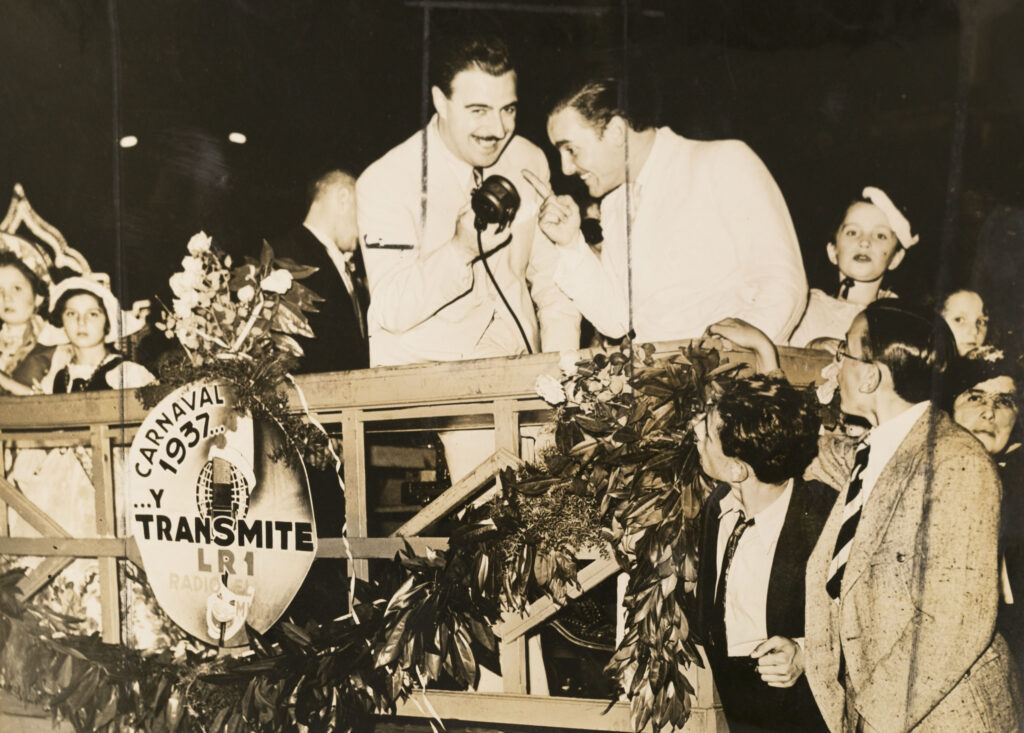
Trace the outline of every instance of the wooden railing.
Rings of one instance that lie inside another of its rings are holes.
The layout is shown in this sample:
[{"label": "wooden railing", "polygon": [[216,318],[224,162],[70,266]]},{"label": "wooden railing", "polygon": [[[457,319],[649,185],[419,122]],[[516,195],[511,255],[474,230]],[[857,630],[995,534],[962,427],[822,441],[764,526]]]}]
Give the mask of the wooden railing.
[{"label": "wooden railing", "polygon": [[[521,427],[550,420],[550,409],[535,393],[533,384],[539,374],[558,374],[558,354],[541,355],[374,369],[299,377],[297,382],[312,413],[333,434],[340,432],[343,445],[347,538],[320,537],[317,554],[321,558],[352,558],[351,573],[367,578],[371,559],[391,559],[406,541],[419,551],[447,546],[446,537],[420,535],[439,518],[478,493],[498,467],[519,460]],[[142,565],[136,544],[117,524],[117,508],[123,483],[116,461],[146,414],[133,392],[98,392],[49,397],[0,398],[0,444],[5,448],[84,446],[92,451],[96,525],[96,537],[72,537],[5,478],[0,461],[0,554],[45,557],[22,585],[27,596],[39,590],[76,557],[98,559],[102,617],[100,621],[103,639],[114,644],[122,640],[117,561],[124,559]],[[532,604],[525,613],[507,617],[495,630],[501,639],[502,693],[431,691],[428,700],[416,695],[398,709],[401,715],[424,716],[431,709],[443,718],[495,723],[630,731],[628,705],[620,702],[608,709],[607,701],[537,695],[529,671],[538,647],[529,638],[559,607],[553,600],[543,599]],[[367,485],[367,432],[393,429],[445,430],[492,427],[496,452],[475,471],[425,507],[390,536],[370,536]],[[714,731],[720,726],[711,679],[706,669],[694,669],[696,701],[687,731]],[[782,349],[783,369],[795,384],[814,381],[829,357],[820,352]],[[595,557],[579,574],[584,591],[617,573],[615,563]],[[41,534],[40,538],[8,537],[8,507],[18,513]],[[659,344],[659,354],[677,350],[679,343]],[[725,354],[727,359],[747,361],[747,354]],[[300,409],[299,396],[293,395],[294,409]]]}]

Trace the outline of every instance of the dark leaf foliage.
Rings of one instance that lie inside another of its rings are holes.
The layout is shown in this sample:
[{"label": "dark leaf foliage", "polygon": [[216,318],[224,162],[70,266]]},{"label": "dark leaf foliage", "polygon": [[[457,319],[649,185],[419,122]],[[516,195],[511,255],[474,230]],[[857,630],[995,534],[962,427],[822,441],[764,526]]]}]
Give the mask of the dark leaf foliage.
[{"label": "dark leaf foliage", "polygon": [[[635,730],[682,727],[690,712],[693,690],[683,671],[686,664],[700,664],[686,618],[696,574],[697,520],[708,488],[701,477],[690,421],[735,372],[721,369],[717,353],[690,350],[656,363],[648,346],[583,359],[565,385],[570,400],[556,411],[556,446],[539,465],[501,474],[502,492],[488,504],[463,511],[447,551],[417,556],[409,545],[373,583],[358,583],[350,613],[323,625],[280,622],[264,636],[249,628],[250,650],[244,657],[218,657],[214,651],[174,658],[170,650],[142,653],[75,636],[64,619],[55,619],[18,597],[19,570],[0,575],[0,671],[5,686],[23,698],[42,702],[80,731],[293,731],[304,725],[311,732],[363,729],[372,715],[389,712],[414,689],[439,685],[464,689],[475,685],[482,666],[497,670],[498,641],[492,629],[505,609],[519,609],[545,593],[562,602],[577,583],[576,548],[597,547],[612,554],[630,575],[625,597],[626,632],[607,669],[629,697]],[[285,395],[276,391],[287,362],[276,350],[272,359],[225,363],[222,373],[201,375],[243,385],[238,406],[286,425],[290,448],[307,456],[318,438],[289,421]],[[184,360],[171,367],[179,382],[193,377]]]}]

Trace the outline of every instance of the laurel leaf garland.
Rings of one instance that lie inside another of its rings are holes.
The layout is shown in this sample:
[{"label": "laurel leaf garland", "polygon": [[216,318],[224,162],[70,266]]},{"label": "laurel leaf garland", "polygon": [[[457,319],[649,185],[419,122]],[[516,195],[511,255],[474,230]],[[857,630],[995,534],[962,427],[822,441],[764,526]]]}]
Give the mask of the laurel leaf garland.
[{"label": "laurel leaf garland", "polygon": [[[21,600],[16,588],[23,571],[0,573],[0,683],[23,699],[42,702],[78,730],[214,731],[345,731],[361,727],[374,715],[394,712],[398,703],[419,687],[471,688],[483,666],[498,671],[497,640],[492,629],[507,609],[520,609],[545,594],[563,603],[578,584],[575,551],[590,547],[615,558],[629,576],[625,592],[625,633],[606,669],[628,696],[634,729],[682,727],[691,712],[693,688],[683,668],[700,662],[688,619],[696,576],[698,514],[709,489],[701,474],[690,422],[736,373],[720,364],[717,352],[689,349],[657,362],[650,347],[626,347],[564,364],[565,377],[544,387],[556,404],[554,447],[536,465],[502,473],[500,493],[486,505],[467,508],[457,521],[447,549],[417,556],[409,546],[372,582],[357,581],[353,609],[326,624],[280,622],[262,636],[249,628],[250,650],[237,659],[184,650],[145,653],[73,635],[73,625]],[[204,374],[246,385],[239,404],[280,421],[289,419],[286,396],[275,393],[284,361],[229,360]],[[296,429],[291,446],[308,455],[315,439]],[[191,376],[188,363],[180,361],[169,366],[183,379]]]}]

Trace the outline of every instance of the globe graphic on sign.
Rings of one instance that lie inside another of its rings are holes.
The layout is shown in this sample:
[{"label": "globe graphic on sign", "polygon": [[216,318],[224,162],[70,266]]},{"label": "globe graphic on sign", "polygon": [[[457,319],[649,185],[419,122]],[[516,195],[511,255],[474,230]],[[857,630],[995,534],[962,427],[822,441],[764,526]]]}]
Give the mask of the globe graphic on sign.
[{"label": "globe graphic on sign", "polygon": [[225,516],[235,520],[245,518],[249,507],[249,500],[253,487],[246,475],[237,465],[224,457],[212,455],[199,472],[196,488],[196,499],[199,512],[202,517],[215,518]]}]

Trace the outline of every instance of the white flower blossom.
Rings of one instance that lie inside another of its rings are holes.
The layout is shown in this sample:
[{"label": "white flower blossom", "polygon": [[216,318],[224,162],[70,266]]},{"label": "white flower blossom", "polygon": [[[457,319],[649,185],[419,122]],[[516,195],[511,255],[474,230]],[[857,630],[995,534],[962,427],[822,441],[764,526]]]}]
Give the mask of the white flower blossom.
[{"label": "white flower blossom", "polygon": [[212,238],[201,230],[200,232],[192,236],[187,245],[187,249],[190,254],[195,256],[210,251]]},{"label": "white flower blossom", "polygon": [[291,287],[293,281],[293,277],[289,271],[282,269],[276,269],[260,282],[261,289],[265,291],[280,294],[286,293]]},{"label": "white flower blossom", "polygon": [[565,350],[560,353],[559,366],[563,374],[567,377],[575,376],[577,372],[577,362],[579,358],[578,352],[573,350]]},{"label": "white flower blossom", "polygon": [[201,281],[204,274],[204,268],[202,260],[196,257],[191,256],[187,256],[182,259],[181,263],[183,272],[191,278],[196,278]]},{"label": "white flower blossom", "polygon": [[173,299],[172,304],[175,315],[179,318],[185,319],[191,316],[196,307],[200,305],[200,301],[199,294],[195,291],[185,290],[180,297]]},{"label": "white flower blossom", "polygon": [[565,402],[566,396],[561,384],[559,380],[552,376],[547,374],[542,374],[537,377],[534,387],[538,395],[550,404],[555,405]]},{"label": "white flower blossom", "polygon": [[238,290],[237,294],[240,302],[246,303],[251,301],[255,296],[255,289],[250,285],[246,285]]},{"label": "white flower blossom", "polygon": [[180,272],[173,273],[168,281],[173,294],[176,296],[180,297],[190,290],[184,273]]},{"label": "white flower blossom", "polygon": [[835,392],[838,387],[838,381],[839,365],[837,361],[833,361],[821,370],[821,376],[825,381],[816,388],[816,394],[819,402],[826,405],[832,402]]}]

